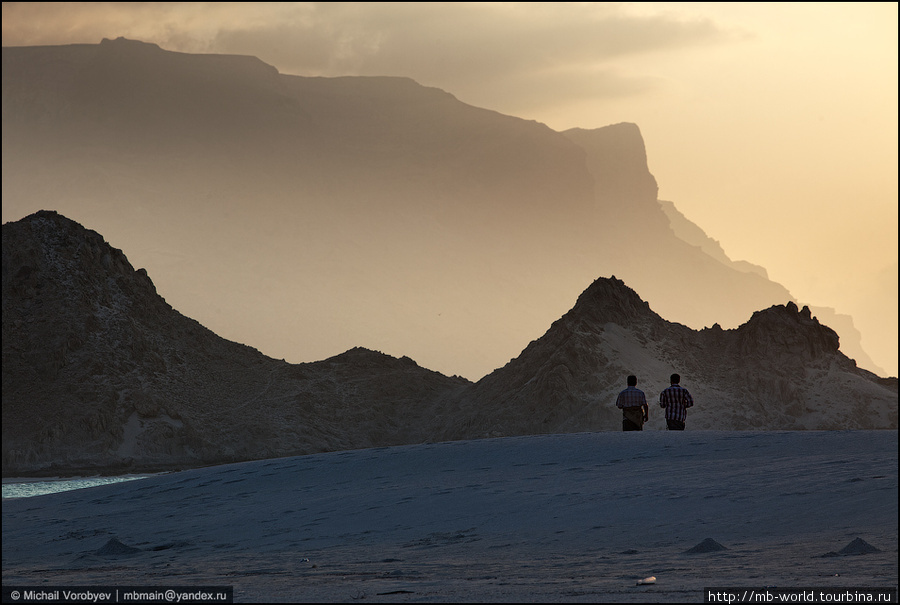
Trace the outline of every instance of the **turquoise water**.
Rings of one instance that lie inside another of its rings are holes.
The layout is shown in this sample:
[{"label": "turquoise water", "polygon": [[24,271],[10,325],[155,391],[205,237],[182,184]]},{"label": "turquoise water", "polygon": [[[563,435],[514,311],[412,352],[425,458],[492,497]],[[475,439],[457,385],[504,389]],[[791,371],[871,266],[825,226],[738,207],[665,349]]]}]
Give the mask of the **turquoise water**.
[{"label": "turquoise water", "polygon": [[93,477],[85,477],[61,479],[3,479],[2,488],[2,499],[23,498],[71,490],[80,489],[125,481],[144,479],[152,475],[123,475],[121,476]]}]

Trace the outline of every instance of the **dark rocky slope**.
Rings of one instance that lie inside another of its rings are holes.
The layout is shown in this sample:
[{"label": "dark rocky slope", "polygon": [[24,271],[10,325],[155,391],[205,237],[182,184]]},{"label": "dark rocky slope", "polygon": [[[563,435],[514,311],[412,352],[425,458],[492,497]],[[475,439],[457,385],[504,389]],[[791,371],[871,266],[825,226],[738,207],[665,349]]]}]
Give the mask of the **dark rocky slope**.
[{"label": "dark rocky slope", "polygon": [[423,402],[468,384],[419,367],[415,362],[357,348],[322,362],[294,365],[267,357],[255,349],[223,339],[170,307],[157,293],[145,270],[134,270],[122,252],[111,247],[97,234],[54,212],[39,212],[15,223],[3,224],[3,365],[2,370],[3,472],[24,472],[48,468],[62,472],[98,468],[165,468],[400,443],[426,437],[409,431],[410,414]]},{"label": "dark rocky slope", "polygon": [[664,320],[618,278],[598,279],[580,296],[575,306],[515,359],[466,390],[453,405],[459,427],[445,427],[443,438],[461,438],[478,429],[485,435],[499,435],[621,429],[621,414],[614,406],[617,392],[624,388],[626,375],[636,374],[651,406],[651,429],[665,427],[657,396],[673,373],[682,374],[682,382],[693,394],[697,405],[689,411],[688,428],[696,429],[756,430],[761,429],[857,429],[896,428],[898,423],[897,378],[883,379],[861,368],[840,352],[838,334],[792,302],[756,312],[737,329],[723,330],[718,325],[698,331]]},{"label": "dark rocky slope", "polygon": [[[881,379],[859,368],[838,350],[838,335],[792,303],[759,311],[740,328],[695,330],[662,319],[636,293],[616,278],[596,280],[578,299],[576,305],[510,363],[476,383],[421,368],[414,361],[358,348],[319,362],[295,364],[269,358],[253,348],[225,340],[165,303],[144,269],[134,270],[121,250],[109,246],[100,235],[56,213],[45,210],[2,227],[2,438],[3,474],[106,472],[184,467],[322,451],[502,435],[619,429],[619,413],[612,405],[628,373],[637,373],[651,400],[672,371],[679,371],[698,402],[689,417],[689,429],[848,429],[897,427],[897,379]],[[658,410],[648,428],[661,428]]]}]

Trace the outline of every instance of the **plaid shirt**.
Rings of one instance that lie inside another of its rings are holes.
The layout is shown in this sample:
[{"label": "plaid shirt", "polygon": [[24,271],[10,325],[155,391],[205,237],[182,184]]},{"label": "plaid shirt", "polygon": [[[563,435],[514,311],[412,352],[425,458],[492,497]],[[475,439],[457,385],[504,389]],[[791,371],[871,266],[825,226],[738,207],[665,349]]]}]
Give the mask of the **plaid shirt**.
[{"label": "plaid shirt", "polygon": [[616,405],[619,408],[639,407],[647,404],[646,398],[644,392],[632,386],[630,386],[618,394]]},{"label": "plaid shirt", "polygon": [[665,415],[666,419],[677,420],[681,422],[686,422],[686,408],[693,406],[693,400],[688,390],[678,384],[674,384],[669,387],[660,393],[659,402],[660,407],[666,408]]}]

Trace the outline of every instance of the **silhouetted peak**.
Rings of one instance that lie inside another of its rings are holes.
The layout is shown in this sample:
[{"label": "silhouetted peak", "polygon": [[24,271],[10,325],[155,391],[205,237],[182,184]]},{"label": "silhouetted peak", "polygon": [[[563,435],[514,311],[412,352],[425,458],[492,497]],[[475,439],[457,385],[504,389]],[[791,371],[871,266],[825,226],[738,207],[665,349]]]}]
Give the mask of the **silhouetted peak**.
[{"label": "silhouetted peak", "polygon": [[659,318],[650,308],[649,304],[645,301],[622,281],[613,275],[609,278],[598,278],[580,295],[575,305],[568,315],[579,320],[600,326],[610,322],[625,326],[638,319]]},{"label": "silhouetted peak", "polygon": [[345,365],[352,366],[356,368],[388,368],[402,366],[407,366],[418,367],[415,361],[406,356],[397,358],[381,352],[372,350],[362,347],[355,347],[345,352],[326,359],[323,363],[334,365]]},{"label": "silhouetted peak", "polygon": [[755,322],[762,324],[796,325],[813,326],[829,329],[825,326],[821,326],[817,318],[813,317],[808,306],[804,306],[801,310],[792,300],[784,305],[775,305],[766,309],[754,312],[748,324]]},{"label": "silhouetted peak", "polygon": [[77,250],[84,242],[105,242],[101,236],[95,232],[87,229],[78,223],[52,210],[40,210],[17,221],[3,224],[4,239],[15,238],[17,244],[13,257],[18,258],[27,253],[41,252],[45,255],[70,260],[74,257]]},{"label": "silhouetted peak", "polygon": [[119,52],[128,51],[146,51],[150,50],[159,51],[163,51],[157,44],[128,39],[121,36],[115,39],[103,38],[100,43],[100,47],[108,49],[114,49]]},{"label": "silhouetted peak", "polygon": [[113,247],[98,233],[54,211],[41,210],[18,221],[3,224],[3,286],[5,295],[7,287],[29,298],[48,288],[58,290],[60,297],[78,282],[80,288],[96,291],[107,289],[107,278],[116,277],[120,285],[132,293],[156,294],[156,290],[146,271],[142,269],[135,271],[122,250]]},{"label": "silhouetted peak", "polygon": [[62,252],[64,248],[68,248],[66,256],[71,258],[71,253],[86,242],[93,244],[100,242],[111,250],[125,257],[121,250],[112,248],[107,244],[100,234],[83,226],[77,222],[53,210],[40,210],[18,221],[5,224],[8,229],[27,228],[35,239],[39,240],[46,246],[54,246],[58,252]]},{"label": "silhouetted peak", "polygon": [[766,353],[775,345],[781,353],[799,355],[809,358],[816,358],[826,354],[835,354],[839,347],[839,338],[836,332],[827,326],[820,324],[817,318],[813,317],[809,308],[805,305],[801,310],[793,301],[783,305],[776,305],[754,313],[748,322],[738,329],[741,336],[740,344],[742,352],[749,353],[753,352]]}]

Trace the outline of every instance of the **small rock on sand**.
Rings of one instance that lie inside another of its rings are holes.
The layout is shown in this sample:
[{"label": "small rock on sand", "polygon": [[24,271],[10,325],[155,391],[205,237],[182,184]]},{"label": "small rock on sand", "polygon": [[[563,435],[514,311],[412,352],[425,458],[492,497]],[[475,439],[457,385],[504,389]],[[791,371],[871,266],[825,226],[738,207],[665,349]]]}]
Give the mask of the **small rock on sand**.
[{"label": "small rock on sand", "polygon": [[131,547],[124,544],[116,538],[111,538],[104,546],[97,550],[94,554],[102,556],[121,556],[134,554],[140,552],[140,549]]},{"label": "small rock on sand", "polygon": [[695,554],[715,552],[729,549],[711,538],[707,538],[700,543],[684,552],[687,554]]},{"label": "small rock on sand", "polygon": [[881,552],[881,550],[871,545],[861,538],[857,537],[840,551],[836,552],[832,551],[821,556],[824,557],[831,557],[853,555],[861,555]]}]

